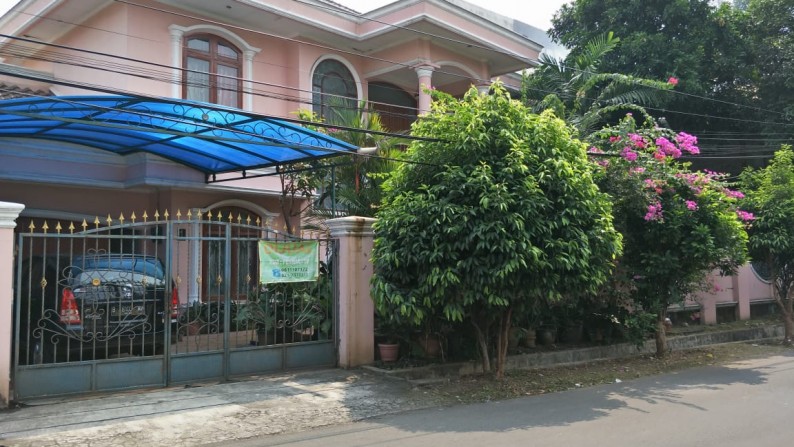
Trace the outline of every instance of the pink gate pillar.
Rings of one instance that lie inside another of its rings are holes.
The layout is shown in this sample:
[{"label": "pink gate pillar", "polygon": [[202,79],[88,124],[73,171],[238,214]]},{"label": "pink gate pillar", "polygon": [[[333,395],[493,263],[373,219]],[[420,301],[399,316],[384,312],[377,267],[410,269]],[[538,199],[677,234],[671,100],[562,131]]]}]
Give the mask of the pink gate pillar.
[{"label": "pink gate pillar", "polygon": [[373,272],[371,258],[374,236],[372,225],[375,219],[360,217],[346,217],[327,220],[332,238],[338,240],[338,265],[334,267],[334,274],[338,276],[339,310],[338,314],[339,334],[339,367],[350,368],[374,362],[374,305],[370,295],[370,282]]},{"label": "pink gate pillar", "polygon": [[11,383],[13,334],[12,329],[14,292],[13,287],[14,251],[14,229],[16,225],[15,221],[24,208],[23,204],[0,202],[0,408],[8,407],[11,398],[10,389]]}]

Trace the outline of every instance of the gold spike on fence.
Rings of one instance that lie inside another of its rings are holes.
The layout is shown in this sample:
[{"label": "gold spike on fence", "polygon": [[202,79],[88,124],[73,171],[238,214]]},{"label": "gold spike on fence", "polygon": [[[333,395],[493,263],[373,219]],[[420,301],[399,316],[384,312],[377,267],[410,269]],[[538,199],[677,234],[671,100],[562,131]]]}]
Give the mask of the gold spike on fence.
[{"label": "gold spike on fence", "polygon": [[[244,214],[239,210],[230,211],[226,209],[209,210],[205,213],[194,208],[188,208],[185,214],[178,208],[173,215],[169,209],[155,210],[151,214],[146,210],[133,211],[128,213],[118,212],[96,214],[92,217],[68,219],[68,217],[57,220],[31,219],[29,223],[25,222],[24,228],[31,233],[50,233],[65,234],[67,229],[72,234],[116,226],[127,227],[135,227],[143,224],[162,223],[168,222],[170,218],[174,218],[174,222],[183,220],[208,223],[228,223],[242,225],[252,225],[279,232],[285,231],[287,227],[283,222],[263,218],[255,214]],[[115,214],[118,218],[112,218]]]}]

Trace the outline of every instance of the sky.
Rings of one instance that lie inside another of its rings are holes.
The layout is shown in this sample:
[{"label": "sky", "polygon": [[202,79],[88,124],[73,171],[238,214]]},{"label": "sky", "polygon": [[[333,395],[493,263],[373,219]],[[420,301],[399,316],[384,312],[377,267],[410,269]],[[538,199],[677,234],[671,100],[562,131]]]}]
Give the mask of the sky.
[{"label": "sky", "polygon": [[[560,8],[562,4],[568,3],[572,0],[465,0],[471,3],[500,14],[532,25],[545,31],[551,28],[551,19],[555,12]],[[387,5],[395,0],[333,0],[339,3],[363,13]]]}]

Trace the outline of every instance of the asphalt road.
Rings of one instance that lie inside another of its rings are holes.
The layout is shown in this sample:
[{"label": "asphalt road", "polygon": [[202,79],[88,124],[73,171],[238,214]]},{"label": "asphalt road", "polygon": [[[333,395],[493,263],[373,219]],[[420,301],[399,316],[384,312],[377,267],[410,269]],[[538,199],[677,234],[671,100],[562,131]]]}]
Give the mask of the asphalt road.
[{"label": "asphalt road", "polygon": [[506,401],[416,411],[365,421],[292,434],[263,437],[220,445],[241,447],[266,446],[308,447],[313,446],[453,447],[510,446],[577,446],[642,447],[701,446],[788,446],[794,438],[794,357],[773,357],[734,364],[727,367],[709,367],[603,386]]}]

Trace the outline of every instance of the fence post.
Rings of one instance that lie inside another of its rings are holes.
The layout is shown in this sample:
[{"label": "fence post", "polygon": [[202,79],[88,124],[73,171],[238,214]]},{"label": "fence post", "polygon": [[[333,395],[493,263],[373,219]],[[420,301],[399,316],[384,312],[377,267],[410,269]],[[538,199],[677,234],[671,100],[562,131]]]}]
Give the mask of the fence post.
[{"label": "fence post", "polygon": [[360,217],[344,217],[326,220],[332,238],[338,240],[339,253],[338,259],[339,265],[334,266],[334,275],[338,275],[338,284],[339,310],[338,314],[339,336],[339,367],[350,368],[374,362],[374,305],[370,295],[370,282],[373,272],[371,258],[374,236],[372,225],[376,219]]},{"label": "fence post", "polygon": [[11,397],[10,392],[12,367],[13,369],[12,350],[14,335],[12,329],[14,316],[13,307],[14,292],[13,287],[13,273],[15,264],[14,247],[14,229],[16,225],[16,219],[24,208],[23,204],[0,202],[0,408],[8,408]]}]

